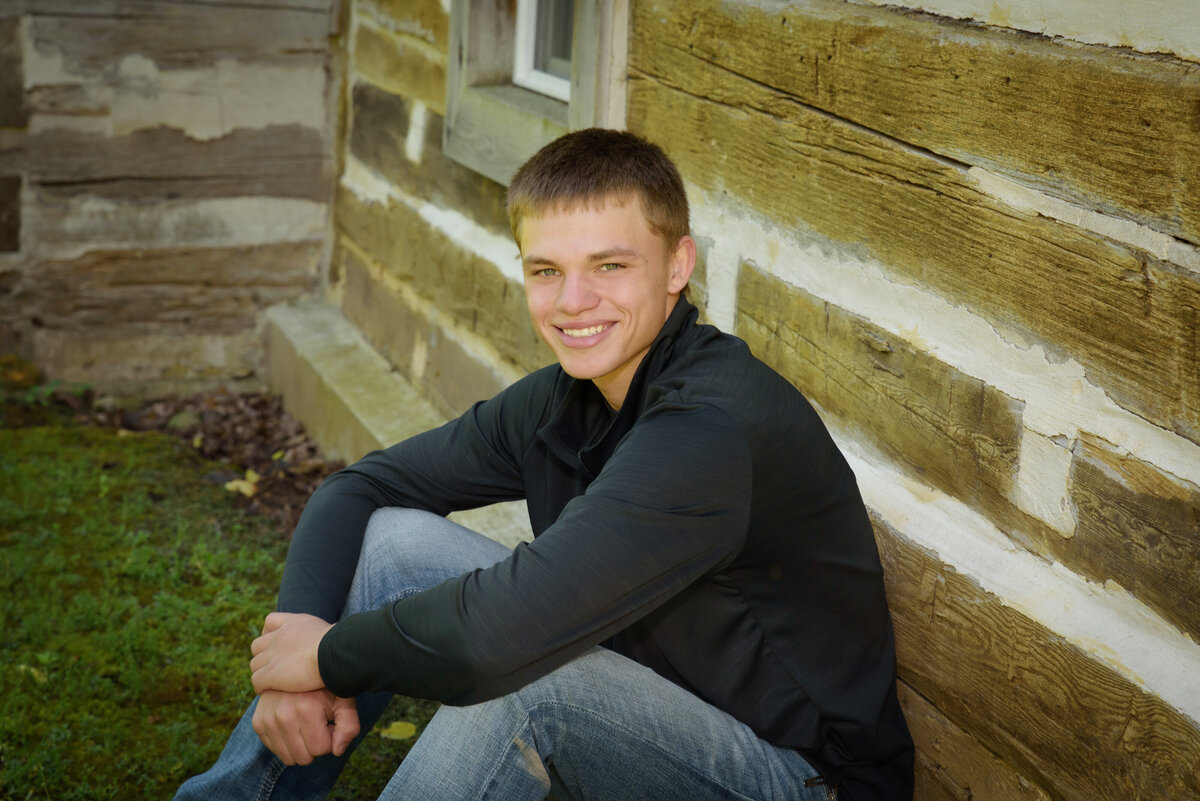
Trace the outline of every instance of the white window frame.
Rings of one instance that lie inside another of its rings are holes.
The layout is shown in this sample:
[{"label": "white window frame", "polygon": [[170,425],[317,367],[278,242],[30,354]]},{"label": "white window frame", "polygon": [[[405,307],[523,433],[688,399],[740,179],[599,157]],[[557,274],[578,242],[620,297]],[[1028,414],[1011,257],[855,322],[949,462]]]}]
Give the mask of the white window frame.
[{"label": "white window frame", "polygon": [[536,68],[535,63],[538,15],[538,0],[518,0],[516,9],[514,55],[513,83],[524,88],[552,97],[561,101],[569,103],[571,86],[570,81],[559,76]]},{"label": "white window frame", "polygon": [[569,99],[564,101],[517,85],[513,79],[516,16],[505,0],[452,0],[443,150],[450,157],[505,186],[518,167],[543,145],[569,131],[594,126],[623,128],[625,123],[625,94],[628,36],[629,0],[575,0]]}]

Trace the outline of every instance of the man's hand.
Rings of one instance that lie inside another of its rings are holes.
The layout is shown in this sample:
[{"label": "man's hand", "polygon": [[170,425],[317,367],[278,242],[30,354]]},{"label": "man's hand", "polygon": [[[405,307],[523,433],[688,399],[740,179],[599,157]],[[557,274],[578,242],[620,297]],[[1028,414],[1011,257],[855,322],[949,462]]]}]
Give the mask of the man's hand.
[{"label": "man's hand", "polygon": [[288,765],[307,765],[317,757],[329,753],[340,756],[359,732],[360,724],[354,699],[337,698],[327,689],[312,692],[296,693],[269,691],[260,694],[251,725],[266,747]]},{"label": "man's hand", "polygon": [[333,625],[315,616],[276,612],[266,616],[262,635],[250,644],[253,656],[250,665],[255,693],[261,694],[268,690],[275,690],[296,693],[318,690],[324,687],[320,675],[317,658],[317,650],[322,637]]}]

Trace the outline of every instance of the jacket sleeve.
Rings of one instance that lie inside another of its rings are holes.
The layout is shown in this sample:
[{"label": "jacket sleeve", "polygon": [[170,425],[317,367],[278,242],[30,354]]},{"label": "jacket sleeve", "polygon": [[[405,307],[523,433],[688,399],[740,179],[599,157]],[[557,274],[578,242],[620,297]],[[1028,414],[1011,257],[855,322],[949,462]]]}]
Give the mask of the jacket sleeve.
[{"label": "jacket sleeve", "polygon": [[475,703],[509,693],[546,674],[640,619],[714,569],[728,563],[740,550],[748,526],[752,467],[745,436],[724,413],[711,407],[659,407],[643,417],[628,434],[585,494],[571,500],[558,520],[531,543],[519,545],[509,558],[378,610],[349,617],[333,627],[321,642],[318,656],[322,679],[334,693],[344,696],[381,689],[458,704]]},{"label": "jacket sleeve", "polygon": [[416,508],[440,514],[524,497],[519,467],[520,442],[529,435],[519,423],[530,419],[532,412],[524,407],[530,399],[547,393],[528,390],[535,373],[488,401],[478,403],[458,419],[380,451],[372,452],[351,466],[329,477],[310,498],[300,518],[287,556],[278,605],[280,611],[310,613],[330,622],[338,620],[354,574],[367,522],[377,508],[389,506]]}]

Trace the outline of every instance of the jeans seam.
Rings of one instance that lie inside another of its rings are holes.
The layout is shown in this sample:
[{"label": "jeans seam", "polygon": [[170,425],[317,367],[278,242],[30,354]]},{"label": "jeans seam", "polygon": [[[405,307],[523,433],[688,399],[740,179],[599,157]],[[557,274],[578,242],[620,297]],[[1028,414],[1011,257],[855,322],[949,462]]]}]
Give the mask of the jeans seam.
[{"label": "jeans seam", "polygon": [[268,801],[273,793],[283,772],[287,768],[278,757],[272,756],[270,764],[259,787],[256,797],[260,801]]}]

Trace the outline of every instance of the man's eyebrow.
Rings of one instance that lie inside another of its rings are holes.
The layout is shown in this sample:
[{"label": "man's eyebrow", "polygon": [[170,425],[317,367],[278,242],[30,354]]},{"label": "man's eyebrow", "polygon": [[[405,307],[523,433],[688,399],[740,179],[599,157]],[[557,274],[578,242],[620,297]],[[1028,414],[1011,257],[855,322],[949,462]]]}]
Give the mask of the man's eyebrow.
[{"label": "man's eyebrow", "polygon": [[[597,262],[617,258],[640,258],[639,252],[634,249],[615,247],[589,254],[587,258],[588,262]],[[539,256],[535,254],[531,254],[522,258],[523,264],[528,265],[558,266],[557,262],[550,258]]]},{"label": "man's eyebrow", "polygon": [[590,254],[589,261],[596,262],[618,257],[622,258],[639,257],[640,255],[636,250],[625,248],[615,247]]}]

